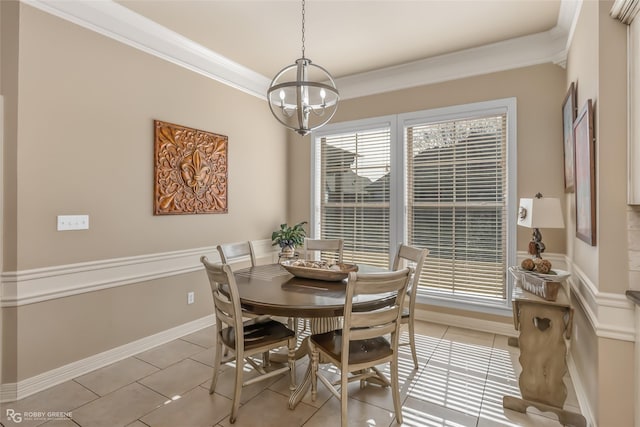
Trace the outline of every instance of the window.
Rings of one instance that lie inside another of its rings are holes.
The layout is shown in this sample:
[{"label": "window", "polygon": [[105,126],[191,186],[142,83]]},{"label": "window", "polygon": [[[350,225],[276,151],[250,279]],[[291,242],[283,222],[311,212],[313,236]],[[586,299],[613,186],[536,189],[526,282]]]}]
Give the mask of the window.
[{"label": "window", "polygon": [[515,189],[515,99],[505,99],[327,126],[314,135],[313,165],[314,208],[312,218],[312,234],[325,238],[345,238],[345,261],[388,266],[399,241],[431,249],[419,285],[419,296],[431,303],[505,314],[510,306],[511,281],[506,267],[515,263],[515,207],[517,203]]},{"label": "window", "polygon": [[506,145],[505,130],[506,114],[499,114],[480,118],[446,121],[408,126],[405,131],[407,148],[407,219],[409,244],[431,249],[421,282],[423,288],[449,295],[478,296],[504,300],[506,291],[504,284],[506,254],[504,226],[505,220],[505,165]]},{"label": "window", "polygon": [[387,267],[389,262],[390,234],[389,226],[390,222],[389,178],[391,149],[391,128],[389,123],[383,123],[378,126],[369,127],[331,134],[317,138],[315,146],[317,183],[315,211],[317,220],[313,235],[325,239],[344,238],[344,262],[363,263]]}]

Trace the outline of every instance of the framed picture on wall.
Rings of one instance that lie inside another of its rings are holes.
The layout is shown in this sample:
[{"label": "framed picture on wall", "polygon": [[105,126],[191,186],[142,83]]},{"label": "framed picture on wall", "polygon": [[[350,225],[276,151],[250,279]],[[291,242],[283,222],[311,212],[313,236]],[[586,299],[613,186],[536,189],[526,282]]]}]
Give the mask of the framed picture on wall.
[{"label": "framed picture on wall", "polygon": [[592,246],[596,246],[595,195],[595,156],[592,100],[588,99],[575,120],[573,129],[575,144],[575,194],[576,216],[576,236]]},{"label": "framed picture on wall", "polygon": [[562,106],[563,128],[563,141],[564,163],[564,174],[565,192],[574,192],[574,187],[575,173],[574,169],[575,165],[574,160],[574,148],[573,125],[576,118],[577,109],[576,104],[576,91],[573,81],[570,85]]}]

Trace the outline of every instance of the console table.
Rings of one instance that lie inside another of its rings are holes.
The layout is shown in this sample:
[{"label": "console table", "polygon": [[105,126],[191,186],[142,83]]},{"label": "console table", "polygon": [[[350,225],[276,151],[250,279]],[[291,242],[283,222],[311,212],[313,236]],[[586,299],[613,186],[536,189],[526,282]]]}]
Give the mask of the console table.
[{"label": "console table", "polygon": [[563,381],[563,377],[567,371],[566,358],[567,349],[565,339],[570,339],[573,317],[573,309],[564,289],[560,289],[555,301],[548,301],[524,290],[516,285],[513,295],[514,328],[520,332],[518,342],[520,349],[519,360],[523,370],[518,380],[522,398],[503,396],[503,407],[524,413],[530,405],[541,411],[555,413],[561,423],[578,427],[586,427],[586,421],[583,415],[564,410],[563,406],[567,395],[567,388]]}]

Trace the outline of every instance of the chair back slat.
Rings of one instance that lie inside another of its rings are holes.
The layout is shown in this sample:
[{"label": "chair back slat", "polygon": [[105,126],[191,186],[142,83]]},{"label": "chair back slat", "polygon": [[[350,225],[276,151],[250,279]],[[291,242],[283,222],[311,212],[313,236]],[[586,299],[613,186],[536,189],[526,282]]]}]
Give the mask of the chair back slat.
[{"label": "chair back slat", "polygon": [[412,303],[414,302],[422,270],[426,259],[429,253],[429,250],[403,244],[400,244],[395,256],[392,269],[395,270],[408,266],[413,268],[414,272],[409,284],[409,289],[410,299]]},{"label": "chair back slat", "polygon": [[352,314],[351,319],[351,328],[372,327],[381,325],[395,321],[397,314],[394,307],[387,307],[387,308],[370,312],[357,312]]},{"label": "chair back slat", "polygon": [[[392,348],[397,348],[402,306],[412,272],[411,268],[407,267],[401,270],[381,273],[366,273],[351,272],[348,277],[345,302],[342,339],[342,349],[349,348],[349,342],[360,339],[370,339],[391,334],[392,340]],[[386,305],[373,311],[365,312],[353,312],[353,302],[357,300],[358,295],[366,295],[375,294],[386,295]],[[348,363],[349,351],[342,351],[342,362],[345,367]]]},{"label": "chair back slat", "polygon": [[244,242],[240,242],[221,244],[216,246],[223,264],[229,264],[236,261],[240,258],[249,257],[252,266],[256,266],[256,258],[254,249],[251,241]]},{"label": "chair back slat", "polygon": [[233,315],[233,305],[223,296],[218,292],[213,293],[214,300],[215,312],[217,319],[223,321],[225,325],[235,326],[235,323]]},{"label": "chair back slat", "polygon": [[208,261],[207,256],[202,256],[200,259],[205,268],[210,284],[214,302],[216,321],[216,330],[220,333],[223,323],[234,328],[235,340],[237,346],[244,346],[244,340],[242,335],[243,331],[243,327],[240,301],[239,294],[233,273],[228,264],[214,264]]},{"label": "chair back slat", "polygon": [[338,263],[343,263],[343,255],[344,239],[313,239],[305,238],[304,243],[304,259],[310,260],[314,254],[320,253],[320,260],[330,256],[332,260]]},{"label": "chair back slat", "polygon": [[394,323],[393,322],[382,326],[357,329],[353,327],[350,331],[350,341],[361,340],[366,339],[370,339],[386,335],[393,334],[397,331]]}]

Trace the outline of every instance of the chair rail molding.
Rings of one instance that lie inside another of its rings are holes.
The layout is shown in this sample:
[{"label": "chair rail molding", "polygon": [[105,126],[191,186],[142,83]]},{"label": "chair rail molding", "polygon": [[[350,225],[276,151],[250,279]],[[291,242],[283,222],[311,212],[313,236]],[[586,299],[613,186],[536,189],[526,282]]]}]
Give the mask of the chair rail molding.
[{"label": "chair rail molding", "polygon": [[635,342],[637,334],[635,323],[635,308],[633,303],[626,298],[625,294],[601,292],[579,267],[567,260],[572,275],[568,280],[571,287],[571,294],[578,302],[598,337]]},{"label": "chair rail molding", "polygon": [[[2,273],[0,294],[2,298],[1,307],[15,307],[100,290],[137,283],[143,281],[163,278],[203,270],[202,265],[199,260],[200,256],[205,255],[214,262],[221,261],[215,245],[200,248],[97,261]],[[275,252],[271,245],[271,240],[254,241],[257,258],[268,258],[271,263]],[[240,262],[245,260],[239,259],[233,261]]]}]

